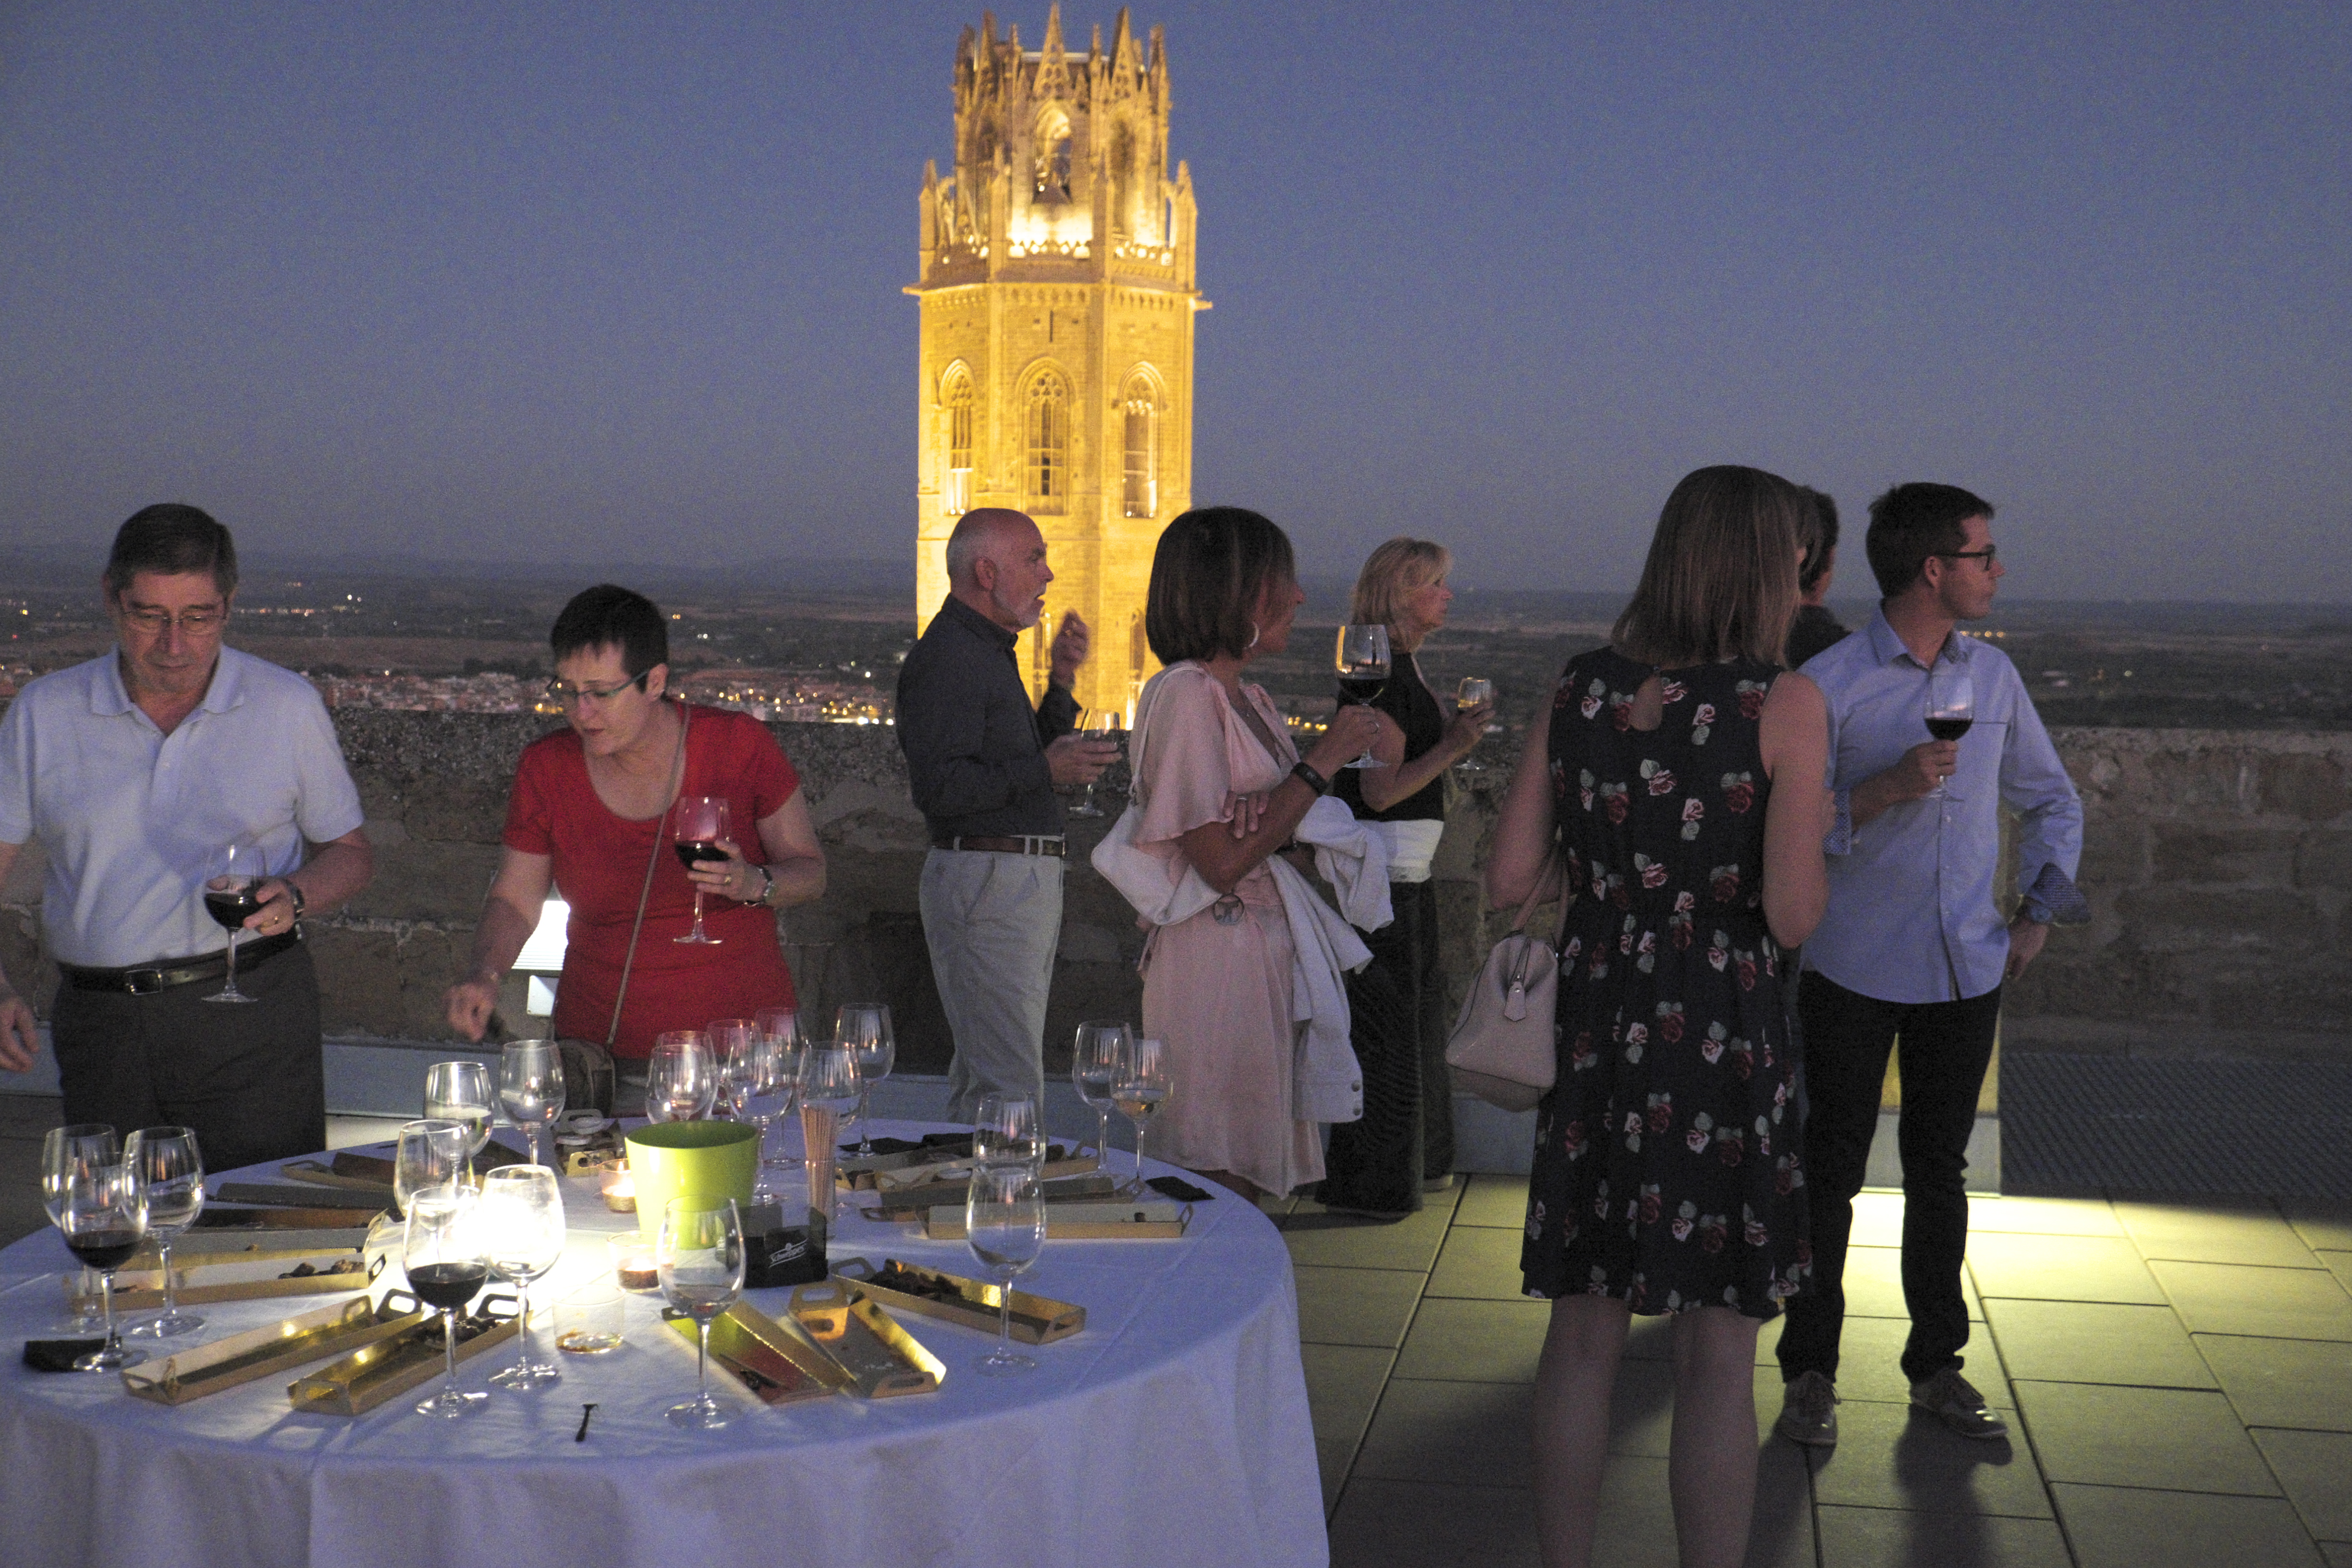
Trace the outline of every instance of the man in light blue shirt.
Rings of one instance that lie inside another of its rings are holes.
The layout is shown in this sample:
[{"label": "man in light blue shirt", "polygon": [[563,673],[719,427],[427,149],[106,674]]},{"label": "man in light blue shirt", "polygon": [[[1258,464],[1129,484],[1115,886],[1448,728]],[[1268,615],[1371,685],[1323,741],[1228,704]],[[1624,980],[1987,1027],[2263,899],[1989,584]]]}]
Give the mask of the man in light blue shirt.
[{"label": "man in light blue shirt", "polygon": [[1997,1026],[2000,987],[2041,952],[2052,910],[2032,897],[2007,921],[1994,904],[2003,805],[2019,815],[2019,887],[2072,899],[2084,820],[2079,799],[2011,663],[1997,649],[1955,628],[1990,614],[2000,577],[1989,503],[1958,487],[1906,483],[1874,501],[1866,550],[1885,597],[1871,622],[1804,665],[1827,699],[1836,820],[1828,839],[1829,910],[1805,946],[1800,1003],[1808,1096],[1805,1157],[1812,1229],[1813,1284],[1791,1302],[1778,1352],[1788,1389],[1779,1431],[1812,1447],[1835,1444],[1834,1382],[1843,1313],[1842,1279],[1855,1195],[1864,1177],[1890,1049],[1900,1037],[1904,1290],[1913,1326],[1902,1360],[1915,1404],[1965,1436],[2000,1438],[2007,1429],[1959,1373],[1969,1325],[1960,1282],[1967,1233],[1966,1150]]}]

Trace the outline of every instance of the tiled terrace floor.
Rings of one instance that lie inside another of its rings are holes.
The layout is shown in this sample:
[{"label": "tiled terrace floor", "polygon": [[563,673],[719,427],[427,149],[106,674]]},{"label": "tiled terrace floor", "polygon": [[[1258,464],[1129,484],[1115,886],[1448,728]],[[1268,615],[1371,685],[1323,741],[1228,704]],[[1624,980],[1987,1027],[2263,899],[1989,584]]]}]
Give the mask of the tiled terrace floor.
[{"label": "tiled terrace floor", "polygon": [[[1851,1259],[1839,1448],[1817,1456],[1764,1436],[1780,1405],[1772,1324],[1760,1338],[1756,1381],[1762,1468],[1749,1563],[1799,1568],[1906,1564],[2050,1568],[2352,1568],[2352,1205],[2004,1198],[1972,1203],[1969,1376],[2011,1420],[2010,1443],[1967,1442],[1909,1415],[1896,1359],[1906,1328],[1896,1269],[1900,1194],[1864,1196]],[[1548,1306],[1517,1297],[1524,1178],[1481,1175],[1394,1226],[1344,1219],[1305,1201],[1279,1205],[1297,1271],[1305,1364],[1339,1568],[1536,1564],[1527,1417]],[[1639,1320],[1619,1383],[1598,1563],[1627,1568],[1675,1562],[1665,1477],[1672,1394],[1664,1320]]]}]

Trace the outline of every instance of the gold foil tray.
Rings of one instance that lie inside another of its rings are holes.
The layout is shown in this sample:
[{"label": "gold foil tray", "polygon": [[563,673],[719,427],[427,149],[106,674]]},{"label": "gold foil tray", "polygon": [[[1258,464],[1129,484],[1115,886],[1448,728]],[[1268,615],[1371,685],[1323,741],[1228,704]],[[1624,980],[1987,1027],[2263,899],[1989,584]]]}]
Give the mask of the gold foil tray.
[{"label": "gold foil tray", "polygon": [[382,1304],[364,1297],[339,1305],[320,1308],[278,1323],[226,1338],[165,1358],[121,1370],[125,1389],[135,1396],[174,1406],[311,1361],[350,1351],[402,1332],[419,1321],[416,1312],[395,1310],[390,1296]]},{"label": "gold foil tray", "polygon": [[[384,1303],[405,1302],[417,1307],[394,1332],[289,1385],[289,1399],[299,1409],[316,1413],[359,1415],[443,1373],[446,1358],[438,1330],[439,1312],[425,1310],[405,1289],[388,1291]],[[512,1338],[517,1331],[517,1302],[512,1296],[492,1295],[480,1299],[467,1321],[488,1320],[490,1326],[459,1343],[456,1357],[460,1363]]]},{"label": "gold foil tray", "polygon": [[[1090,1239],[1166,1239],[1181,1237],[1186,1232],[1192,1211],[1192,1205],[1161,1201],[1125,1203],[1107,1202],[1049,1203],[1045,1206],[1047,1240]],[[927,1216],[924,1234],[927,1239],[951,1241],[966,1240],[964,1205],[933,1207]]]},{"label": "gold foil tray", "polygon": [[[747,1302],[740,1300],[712,1322],[709,1343],[712,1360],[764,1404],[773,1405],[826,1397],[839,1392],[856,1392],[856,1379],[794,1324],[780,1323]],[[677,1316],[667,1321],[691,1343],[698,1335],[691,1318]]]},{"label": "gold foil tray", "polygon": [[[878,1271],[863,1257],[842,1260],[834,1270],[835,1278],[856,1284],[862,1292],[892,1310],[917,1314],[994,1333],[1000,1329],[1000,1287],[901,1260],[887,1259]],[[1087,1316],[1085,1307],[1017,1290],[1011,1297],[1010,1331],[1013,1338],[1027,1344],[1044,1344],[1073,1335],[1084,1330]],[[895,1279],[917,1285],[923,1293],[895,1288],[883,1281]]]},{"label": "gold foil tray", "polygon": [[[198,1254],[194,1260],[174,1263],[178,1303],[193,1304],[341,1292],[363,1289],[372,1281],[359,1249],[343,1247],[277,1249],[257,1247],[236,1253]],[[120,1270],[115,1278],[113,1297],[117,1312],[160,1308],[165,1303],[160,1267]],[[99,1291],[77,1292],[76,1304],[98,1302]],[[295,1269],[308,1268],[311,1272],[289,1279]]]},{"label": "gold foil tray", "polygon": [[944,1381],[946,1367],[861,1288],[845,1281],[830,1279],[795,1288],[788,1313],[856,1382],[856,1392],[865,1398],[875,1399],[934,1392]]}]

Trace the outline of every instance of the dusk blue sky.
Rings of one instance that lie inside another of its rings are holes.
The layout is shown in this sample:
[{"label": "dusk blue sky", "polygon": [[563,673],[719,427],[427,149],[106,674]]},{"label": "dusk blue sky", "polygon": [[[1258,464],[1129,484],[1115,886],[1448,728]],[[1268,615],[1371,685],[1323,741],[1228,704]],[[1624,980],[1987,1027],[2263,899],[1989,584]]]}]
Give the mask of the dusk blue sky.
[{"label": "dusk blue sky", "polygon": [[[1195,500],[1254,505],[1289,528],[1310,572],[1349,574],[1370,544],[1400,531],[1449,541],[1465,584],[1620,590],[1633,582],[1659,502],[1691,466],[1748,461],[1832,491],[1856,531],[1870,495],[1906,478],[1959,482],[1995,500],[2010,593],[2031,597],[2352,599],[2352,10],[2341,5],[1325,5],[1171,3],[1135,15],[1167,26],[1176,99],[1171,153],[1191,163],[1201,206]],[[929,4],[0,4],[0,543],[101,542],[136,505],[179,498],[213,509],[251,550],[601,566],[656,559],[700,568],[775,556],[905,557],[914,531],[916,194],[925,159],[950,157],[950,66],[970,8]],[[1075,45],[1116,11],[1066,10]],[[1034,44],[1042,5],[1000,14]],[[1839,589],[1865,590],[1855,550]]]}]

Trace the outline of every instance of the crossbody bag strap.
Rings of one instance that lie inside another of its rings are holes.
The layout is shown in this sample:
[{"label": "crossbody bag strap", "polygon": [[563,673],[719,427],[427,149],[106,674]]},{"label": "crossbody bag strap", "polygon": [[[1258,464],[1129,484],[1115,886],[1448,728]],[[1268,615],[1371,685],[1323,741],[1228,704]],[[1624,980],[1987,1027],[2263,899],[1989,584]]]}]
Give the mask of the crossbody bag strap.
[{"label": "crossbody bag strap", "polygon": [[1548,891],[1552,890],[1557,874],[1558,851],[1556,845],[1548,854],[1531,891],[1517,910],[1510,930],[1511,934],[1518,934],[1523,931],[1536,908],[1543,901]]},{"label": "crossbody bag strap", "polygon": [[667,799],[655,824],[654,841],[646,868],[605,1043],[608,1052],[616,1042],[627,990],[654,877],[665,842],[666,819],[682,787],[689,707],[681,699],[678,703],[679,731],[674,758]]}]

